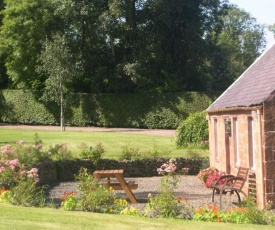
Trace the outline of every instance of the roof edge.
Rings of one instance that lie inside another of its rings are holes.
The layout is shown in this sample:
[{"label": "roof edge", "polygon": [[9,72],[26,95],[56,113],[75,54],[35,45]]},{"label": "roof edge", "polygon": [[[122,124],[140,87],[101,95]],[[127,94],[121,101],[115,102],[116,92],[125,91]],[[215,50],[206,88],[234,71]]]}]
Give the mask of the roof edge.
[{"label": "roof edge", "polygon": [[257,105],[259,106],[243,107],[233,107],[220,109],[212,110],[209,111],[205,110],[206,113],[211,114],[209,113],[224,112],[228,112],[240,110],[243,111],[247,111],[258,110],[262,109],[263,106],[261,105]]}]

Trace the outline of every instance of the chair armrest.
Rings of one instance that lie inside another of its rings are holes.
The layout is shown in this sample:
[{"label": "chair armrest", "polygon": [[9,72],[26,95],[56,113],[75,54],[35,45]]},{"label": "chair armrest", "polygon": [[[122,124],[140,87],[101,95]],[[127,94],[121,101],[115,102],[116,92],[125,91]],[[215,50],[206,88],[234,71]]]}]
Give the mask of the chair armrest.
[{"label": "chair armrest", "polygon": [[227,186],[232,186],[233,185],[235,181],[243,181],[244,182],[245,181],[244,178],[240,177],[232,177],[227,180],[226,181],[221,187],[221,189],[223,189]]},{"label": "chair armrest", "polygon": [[244,178],[240,177],[231,177],[233,178],[229,178],[226,182],[226,183],[231,182],[238,181],[236,180],[243,181],[244,181]]},{"label": "chair armrest", "polygon": [[228,178],[232,178],[236,176],[230,175],[223,175],[225,176],[222,176],[215,182],[214,186],[218,185],[218,183],[222,180],[226,179],[227,182]]}]

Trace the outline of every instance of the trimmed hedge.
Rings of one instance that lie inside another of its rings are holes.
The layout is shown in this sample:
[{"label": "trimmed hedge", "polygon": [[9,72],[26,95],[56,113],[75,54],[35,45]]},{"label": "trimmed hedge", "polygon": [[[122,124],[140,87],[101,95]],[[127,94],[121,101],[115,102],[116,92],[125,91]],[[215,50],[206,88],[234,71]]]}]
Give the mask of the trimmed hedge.
[{"label": "trimmed hedge", "polygon": [[[65,110],[65,118],[67,126],[88,126],[111,127],[153,128],[168,129],[175,129],[190,113],[205,110],[217,95],[205,93],[189,92],[182,92],[184,93],[148,94],[72,94],[68,96],[68,104]],[[59,107],[54,103],[45,102],[41,100],[42,92],[38,92],[19,90],[2,90],[0,93],[0,103],[1,107],[0,114],[0,122],[7,123],[32,124],[35,125],[59,125],[60,117]]]}]

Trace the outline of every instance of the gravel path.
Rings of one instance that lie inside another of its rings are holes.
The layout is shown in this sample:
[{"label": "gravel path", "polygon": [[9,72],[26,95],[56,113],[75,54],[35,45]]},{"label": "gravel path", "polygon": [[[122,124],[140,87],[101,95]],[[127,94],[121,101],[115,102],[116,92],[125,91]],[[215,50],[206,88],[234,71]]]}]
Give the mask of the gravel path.
[{"label": "gravel path", "polygon": [[[191,176],[181,176],[178,189],[175,190],[175,194],[177,197],[181,197],[189,203],[192,207],[197,208],[202,207],[213,204],[211,200],[212,193],[211,189],[205,187],[197,177],[198,176]],[[126,178],[126,180],[135,180],[138,184],[138,189],[132,191],[137,198],[138,204],[132,204],[132,206],[139,208],[139,210],[143,211],[148,201],[148,194],[150,193],[155,196],[159,187],[160,183],[162,177],[146,177],[144,178]],[[59,184],[52,188],[49,192],[51,198],[58,202],[58,198],[62,196],[64,192],[77,192],[77,182],[64,182]],[[231,207],[235,207],[234,203],[237,201],[237,195],[227,195],[223,196],[222,203],[223,201],[223,209],[227,209]],[[117,196],[123,198],[128,199],[124,191],[117,191]],[[219,196],[215,194],[215,201],[219,206]]]}]

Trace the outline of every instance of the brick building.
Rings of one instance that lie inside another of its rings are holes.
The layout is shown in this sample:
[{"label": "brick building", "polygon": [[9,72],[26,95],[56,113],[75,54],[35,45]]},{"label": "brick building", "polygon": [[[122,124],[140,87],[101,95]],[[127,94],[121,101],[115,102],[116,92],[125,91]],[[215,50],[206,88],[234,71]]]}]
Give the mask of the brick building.
[{"label": "brick building", "polygon": [[209,126],[209,134],[210,164],[218,169],[236,175],[239,166],[249,167],[249,176],[245,185],[244,190],[246,194],[254,192],[256,196],[258,205],[263,208],[268,202],[272,202],[275,207],[275,44],[267,50],[206,110]]}]

